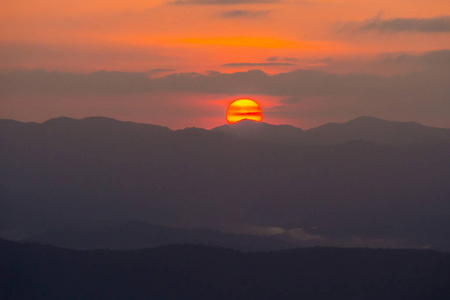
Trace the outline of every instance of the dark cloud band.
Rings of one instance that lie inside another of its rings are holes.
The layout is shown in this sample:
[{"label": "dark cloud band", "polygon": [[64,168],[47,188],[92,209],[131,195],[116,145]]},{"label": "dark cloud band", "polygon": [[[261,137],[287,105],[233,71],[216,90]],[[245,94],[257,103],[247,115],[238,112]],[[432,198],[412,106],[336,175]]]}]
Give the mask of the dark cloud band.
[{"label": "dark cloud band", "polygon": [[226,11],[221,14],[222,17],[225,18],[231,19],[246,18],[251,18],[260,17],[268,14],[268,11],[264,11],[244,10],[232,10],[230,11]]},{"label": "dark cloud band", "polygon": [[[144,93],[175,92],[184,92],[234,95],[243,94],[270,95],[291,99],[287,103],[295,103],[306,97],[318,97],[362,99],[363,103],[367,99],[379,99],[379,101],[418,101],[418,103],[431,103],[431,98],[438,99],[450,114],[450,103],[441,99],[450,99],[450,87],[447,82],[450,71],[447,66],[450,59],[450,49],[426,53],[420,56],[408,56],[407,61],[424,66],[424,71],[390,77],[372,74],[355,73],[345,74],[328,73],[320,71],[299,69],[294,71],[271,75],[260,70],[229,73],[211,72],[207,74],[193,73],[175,73],[160,77],[151,78],[147,72],[115,72],[103,71],[84,74],[38,71],[0,72],[0,96],[29,95],[112,95]],[[227,66],[255,66],[278,65],[278,63],[266,63],[256,64],[238,63]]]},{"label": "dark cloud band", "polygon": [[359,24],[355,24],[358,31],[370,31],[374,30],[382,32],[400,32],[407,31],[426,32],[430,33],[435,32],[450,32],[450,16],[442,16],[431,18],[405,18],[387,19],[383,19],[379,16],[375,18]]},{"label": "dark cloud band", "polygon": [[230,5],[249,4],[273,3],[278,2],[280,1],[278,0],[176,0],[174,1],[170,1],[169,4],[178,5]]},{"label": "dark cloud band", "polygon": [[222,66],[229,67],[255,67],[272,66],[295,66],[295,64],[289,63],[272,63],[268,62],[270,63],[231,63],[225,64]]}]

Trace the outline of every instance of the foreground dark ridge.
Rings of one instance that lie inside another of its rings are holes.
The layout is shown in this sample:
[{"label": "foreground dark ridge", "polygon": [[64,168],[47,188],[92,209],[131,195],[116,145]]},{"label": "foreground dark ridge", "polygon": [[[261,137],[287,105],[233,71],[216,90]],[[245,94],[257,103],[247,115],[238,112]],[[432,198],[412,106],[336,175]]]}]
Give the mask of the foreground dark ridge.
[{"label": "foreground dark ridge", "polygon": [[220,248],[202,246],[174,245],[145,250],[123,251],[100,250],[90,251],[65,250],[53,247],[18,243],[0,239],[0,299],[6,299],[206,299],[296,299],[450,299],[450,255],[427,250],[397,250],[318,248],[293,249],[275,252],[260,252],[246,253]]}]

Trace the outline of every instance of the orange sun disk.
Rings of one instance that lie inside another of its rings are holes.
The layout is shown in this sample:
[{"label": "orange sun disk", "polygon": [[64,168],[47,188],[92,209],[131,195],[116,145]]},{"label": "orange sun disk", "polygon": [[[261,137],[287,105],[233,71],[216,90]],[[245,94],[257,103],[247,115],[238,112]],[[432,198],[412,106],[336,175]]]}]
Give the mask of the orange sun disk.
[{"label": "orange sun disk", "polygon": [[244,119],[259,122],[261,122],[263,118],[262,110],[259,104],[252,100],[248,99],[240,99],[231,103],[228,108],[226,114],[227,122],[230,124],[234,124]]}]

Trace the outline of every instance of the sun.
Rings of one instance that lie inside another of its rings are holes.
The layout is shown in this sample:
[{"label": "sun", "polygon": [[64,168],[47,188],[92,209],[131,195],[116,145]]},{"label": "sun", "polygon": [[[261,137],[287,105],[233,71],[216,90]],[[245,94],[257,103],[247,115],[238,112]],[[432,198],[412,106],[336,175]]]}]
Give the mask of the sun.
[{"label": "sun", "polygon": [[234,124],[244,119],[259,122],[261,122],[263,118],[263,115],[261,107],[258,103],[252,100],[248,99],[239,99],[231,103],[228,108],[226,114],[227,122],[230,124]]}]

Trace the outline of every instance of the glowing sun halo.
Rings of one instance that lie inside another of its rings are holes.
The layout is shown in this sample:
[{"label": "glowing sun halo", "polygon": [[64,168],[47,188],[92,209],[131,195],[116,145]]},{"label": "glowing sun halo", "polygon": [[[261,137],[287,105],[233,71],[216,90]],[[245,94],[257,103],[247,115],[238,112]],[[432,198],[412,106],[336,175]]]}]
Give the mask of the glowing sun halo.
[{"label": "glowing sun halo", "polygon": [[226,113],[226,117],[229,124],[234,124],[240,121],[245,119],[254,121],[261,122],[263,118],[262,110],[259,104],[252,100],[248,99],[240,99],[231,103],[228,108]]}]

